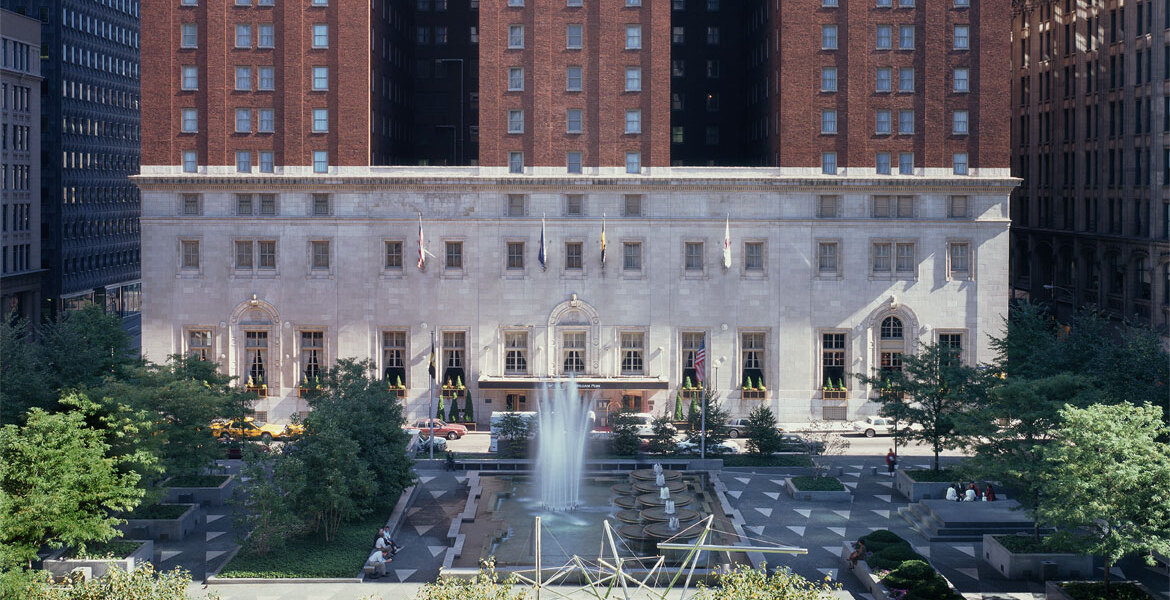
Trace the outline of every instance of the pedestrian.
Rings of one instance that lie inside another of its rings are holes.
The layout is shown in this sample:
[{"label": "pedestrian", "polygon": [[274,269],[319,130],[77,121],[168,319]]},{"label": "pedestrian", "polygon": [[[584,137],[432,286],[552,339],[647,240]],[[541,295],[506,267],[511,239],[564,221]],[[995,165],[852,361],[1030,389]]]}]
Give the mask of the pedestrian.
[{"label": "pedestrian", "polygon": [[859,540],[853,546],[854,549],[847,559],[850,564],[850,570],[857,566],[856,565],[858,561],[864,559],[866,554],[866,549],[864,543]]},{"label": "pedestrian", "polygon": [[445,467],[447,471],[456,471],[456,463],[454,455],[449,449],[446,455],[446,460]]},{"label": "pedestrian", "polygon": [[995,491],[991,483],[988,483],[986,487],[985,492],[984,499],[989,502],[997,500],[996,499]]},{"label": "pedestrian", "polygon": [[897,458],[893,448],[890,448],[885,458],[887,468],[889,476],[893,477],[895,473]]},{"label": "pedestrian", "polygon": [[367,563],[373,567],[374,573],[369,576],[370,579],[376,579],[386,575],[386,564],[391,561],[388,548],[387,549],[375,550],[369,557]]}]

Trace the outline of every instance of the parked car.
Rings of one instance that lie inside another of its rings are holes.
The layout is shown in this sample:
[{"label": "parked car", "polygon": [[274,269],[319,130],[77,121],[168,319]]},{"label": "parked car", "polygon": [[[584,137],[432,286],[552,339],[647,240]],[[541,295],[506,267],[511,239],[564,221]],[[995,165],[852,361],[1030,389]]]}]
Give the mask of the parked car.
[{"label": "parked car", "polygon": [[269,423],[257,425],[252,417],[245,417],[242,422],[238,419],[225,420],[217,419],[212,422],[210,428],[213,435],[220,439],[249,439],[267,441],[288,439],[294,434],[290,434],[288,427]]},{"label": "parked car", "polygon": [[747,431],[748,427],[749,419],[745,418],[737,418],[735,419],[731,419],[725,424],[721,426],[721,430],[725,432],[729,438],[738,438]]},{"label": "parked car", "polygon": [[439,419],[422,419],[417,421],[410,427],[413,429],[424,430],[429,434],[433,423],[434,436],[441,437],[451,440],[459,439],[467,434],[468,430],[466,426],[458,424],[447,423]]},{"label": "parked car", "polygon": [[824,450],[825,445],[822,441],[811,440],[794,433],[781,433],[781,452],[805,452],[816,455],[821,454]]},{"label": "parked car", "polygon": [[[633,413],[631,416],[638,420],[637,436],[641,437],[650,437],[654,436],[653,423],[656,417],[648,413]],[[675,428],[672,424],[668,424],[669,431],[676,432]]]},{"label": "parked car", "polygon": [[877,435],[889,435],[892,431],[895,425],[894,419],[877,416],[869,416],[863,421],[852,422],[852,429],[856,432],[863,433],[867,438],[871,438]]},{"label": "parked car", "polygon": [[[741,453],[738,445],[728,439],[717,444],[710,445],[706,449],[707,454],[712,455],[735,454]],[[679,442],[676,446],[676,452],[684,454],[692,454],[697,455],[701,453],[701,449],[700,444],[686,440]]]},{"label": "parked car", "polygon": [[418,441],[415,447],[416,454],[420,454],[429,453],[432,444],[436,453],[445,452],[447,447],[447,440],[438,435],[438,429],[436,426],[436,435],[433,439],[429,437],[429,429],[421,430],[417,428],[410,428],[406,429],[407,435],[418,435]]}]

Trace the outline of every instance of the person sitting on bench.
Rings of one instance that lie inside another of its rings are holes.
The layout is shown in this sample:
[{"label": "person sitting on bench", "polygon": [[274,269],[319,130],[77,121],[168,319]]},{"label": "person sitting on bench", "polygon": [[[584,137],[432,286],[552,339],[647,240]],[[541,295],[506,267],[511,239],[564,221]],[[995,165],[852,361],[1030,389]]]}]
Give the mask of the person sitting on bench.
[{"label": "person sitting on bench", "polygon": [[367,560],[367,564],[373,567],[374,573],[370,575],[370,579],[376,579],[386,575],[386,565],[393,560],[389,556],[389,549],[381,549],[373,552]]}]

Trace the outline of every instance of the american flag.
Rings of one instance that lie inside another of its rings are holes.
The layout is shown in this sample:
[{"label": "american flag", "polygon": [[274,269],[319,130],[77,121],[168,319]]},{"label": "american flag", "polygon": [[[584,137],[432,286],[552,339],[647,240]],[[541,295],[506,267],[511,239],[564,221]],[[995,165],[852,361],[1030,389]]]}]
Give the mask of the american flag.
[{"label": "american flag", "polygon": [[705,338],[700,341],[700,346],[696,352],[693,359],[693,365],[698,383],[702,384],[705,378],[705,363],[706,359]]}]

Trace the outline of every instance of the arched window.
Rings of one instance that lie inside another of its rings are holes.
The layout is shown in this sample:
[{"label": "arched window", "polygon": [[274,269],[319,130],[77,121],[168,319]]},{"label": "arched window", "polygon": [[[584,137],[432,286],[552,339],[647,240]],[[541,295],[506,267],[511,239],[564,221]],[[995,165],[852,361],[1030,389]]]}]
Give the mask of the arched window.
[{"label": "arched window", "polygon": [[903,323],[899,318],[890,316],[884,319],[881,324],[880,333],[881,339],[886,340],[899,339],[903,339]]},{"label": "arched window", "polygon": [[1136,259],[1134,269],[1135,294],[1138,299],[1149,300],[1151,296],[1151,276],[1147,259],[1143,256]]}]

